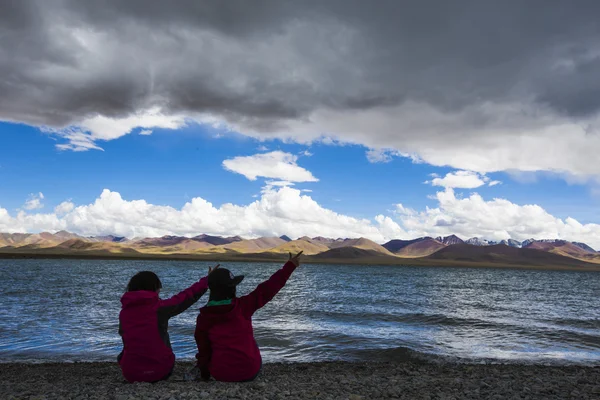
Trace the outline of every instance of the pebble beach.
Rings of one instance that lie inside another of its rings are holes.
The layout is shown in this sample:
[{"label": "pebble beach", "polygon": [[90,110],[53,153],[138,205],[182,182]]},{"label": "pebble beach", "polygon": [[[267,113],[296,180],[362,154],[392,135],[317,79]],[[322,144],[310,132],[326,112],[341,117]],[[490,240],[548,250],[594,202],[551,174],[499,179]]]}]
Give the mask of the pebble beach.
[{"label": "pebble beach", "polygon": [[183,374],[192,367],[192,363],[178,363],[170,380],[152,384],[144,383],[128,384],[123,379],[117,364],[105,363],[92,363],[0,364],[0,391],[2,399],[113,399],[120,400],[143,399],[343,399],[351,400],[368,399],[594,399],[600,398],[600,367],[576,366],[504,365],[405,362],[401,363],[386,362],[370,363],[342,362],[305,363],[281,363],[265,364],[261,373],[255,381],[247,383],[232,383],[183,381]]}]

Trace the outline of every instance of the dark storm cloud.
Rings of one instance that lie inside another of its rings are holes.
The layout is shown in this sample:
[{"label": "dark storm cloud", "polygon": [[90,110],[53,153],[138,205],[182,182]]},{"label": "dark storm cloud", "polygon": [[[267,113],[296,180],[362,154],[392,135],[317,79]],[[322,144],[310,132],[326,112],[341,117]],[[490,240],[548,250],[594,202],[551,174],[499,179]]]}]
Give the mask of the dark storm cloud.
[{"label": "dark storm cloud", "polygon": [[600,3],[593,1],[411,1],[220,1],[156,1],[0,0],[0,115],[2,119],[38,124],[66,125],[97,114],[112,117],[126,116],[138,110],[158,106],[171,113],[204,112],[266,128],[283,119],[301,119],[318,109],[356,110],[401,104],[406,101],[422,102],[448,112],[486,101],[509,102],[530,99],[564,116],[594,115],[600,106],[599,27]]}]

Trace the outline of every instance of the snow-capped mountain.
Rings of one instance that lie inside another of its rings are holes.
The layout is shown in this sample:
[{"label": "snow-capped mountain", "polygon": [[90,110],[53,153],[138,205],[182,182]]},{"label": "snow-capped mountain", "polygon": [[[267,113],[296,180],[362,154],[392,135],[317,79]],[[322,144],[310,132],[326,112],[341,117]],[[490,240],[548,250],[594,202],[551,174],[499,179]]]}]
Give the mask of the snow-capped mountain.
[{"label": "snow-capped mountain", "polygon": [[485,239],[476,237],[472,237],[474,238],[467,239],[465,242],[465,243],[476,246],[486,246],[494,244],[496,244],[495,242],[491,242]]},{"label": "snow-capped mountain", "polygon": [[440,236],[434,239],[446,245],[462,244],[464,241],[455,235],[449,235],[451,236],[442,237]]}]

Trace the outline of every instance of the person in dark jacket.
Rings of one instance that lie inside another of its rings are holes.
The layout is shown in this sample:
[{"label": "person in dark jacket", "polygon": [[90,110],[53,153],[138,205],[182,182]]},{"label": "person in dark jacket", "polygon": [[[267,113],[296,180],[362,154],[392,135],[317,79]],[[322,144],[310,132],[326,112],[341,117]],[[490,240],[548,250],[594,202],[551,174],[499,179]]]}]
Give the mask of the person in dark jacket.
[{"label": "person in dark jacket", "polygon": [[203,380],[208,380],[211,376],[218,381],[237,382],[253,380],[258,374],[262,366],[262,358],[257,344],[254,337],[251,318],[255,312],[266,304],[282,289],[293,272],[299,265],[301,252],[294,256],[290,253],[288,262],[266,281],[262,283],[251,293],[242,297],[236,297],[236,286],[243,280],[244,276],[235,276],[226,269],[220,269],[209,276],[208,283],[210,290],[210,298],[206,306],[200,309],[200,313],[197,319],[195,337],[198,349],[197,357],[197,368]]},{"label": "person in dark jacket", "polygon": [[[162,284],[157,275],[150,271],[142,271],[132,277],[127,287],[127,292],[121,297],[122,309],[119,316],[119,330],[123,343],[123,351],[119,354],[118,359],[124,378],[130,382],[154,382],[166,379],[171,375],[174,366],[175,356],[172,350],[168,330],[168,323],[169,319],[183,312],[196,302],[208,290],[208,276],[201,279],[190,287],[169,299],[163,300],[158,297]],[[209,275],[214,271],[218,270],[219,264],[214,268],[209,268]]]}]

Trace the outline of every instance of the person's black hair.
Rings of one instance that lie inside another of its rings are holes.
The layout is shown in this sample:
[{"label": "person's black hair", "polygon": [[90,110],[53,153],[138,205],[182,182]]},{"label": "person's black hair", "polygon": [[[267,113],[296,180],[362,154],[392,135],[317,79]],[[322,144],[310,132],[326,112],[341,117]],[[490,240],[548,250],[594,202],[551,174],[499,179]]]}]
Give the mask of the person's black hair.
[{"label": "person's black hair", "polygon": [[227,287],[223,286],[224,287],[218,287],[210,289],[209,301],[218,301],[232,299],[236,297],[236,286],[231,287]]},{"label": "person's black hair", "polygon": [[141,271],[134,275],[130,280],[127,286],[127,291],[138,291],[142,290],[149,291],[155,291],[162,288],[162,284],[160,280],[157,275],[153,272],[149,271]]}]

